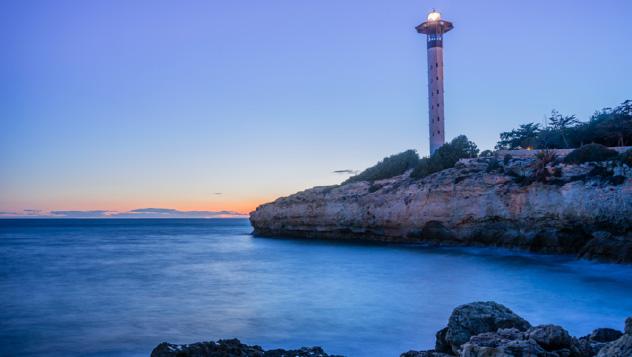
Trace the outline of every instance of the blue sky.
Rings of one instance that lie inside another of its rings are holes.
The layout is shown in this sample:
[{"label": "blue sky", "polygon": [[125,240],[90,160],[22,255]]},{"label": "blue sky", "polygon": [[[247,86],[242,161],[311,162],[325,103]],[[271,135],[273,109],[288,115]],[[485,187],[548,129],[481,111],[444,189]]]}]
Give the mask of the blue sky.
[{"label": "blue sky", "polygon": [[632,98],[632,1],[447,1],[239,1],[3,1],[0,10],[0,211],[20,212],[25,209],[48,211],[96,210],[125,212],[149,206],[187,211],[248,211],[260,203],[313,186],[338,183],[347,177],[331,171],[344,169],[361,170],[387,155],[411,148],[428,152],[425,56],[425,39],[413,30],[434,6],[456,26],[445,38],[446,138],[466,134],[483,149],[492,148],[500,132],[530,121],[540,122],[552,108],[586,119],[594,110]]}]

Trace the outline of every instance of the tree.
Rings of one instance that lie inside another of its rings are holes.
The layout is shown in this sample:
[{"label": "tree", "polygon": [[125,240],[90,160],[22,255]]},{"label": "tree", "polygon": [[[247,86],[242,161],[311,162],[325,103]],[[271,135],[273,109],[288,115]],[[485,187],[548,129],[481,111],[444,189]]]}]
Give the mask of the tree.
[{"label": "tree", "polygon": [[632,145],[632,100],[627,100],[614,108],[605,108],[594,113],[588,122],[581,122],[573,115],[563,115],[554,110],[548,118],[546,127],[542,129],[537,124],[529,123],[511,131],[502,133],[495,149],[513,149],[531,147],[540,149],[551,148],[576,148],[588,143],[596,143],[608,146],[621,146]]},{"label": "tree", "polygon": [[548,119],[548,123],[552,130],[558,133],[562,140],[565,149],[570,146],[567,136],[568,129],[573,127],[581,123],[577,120],[575,115],[565,116],[561,114],[556,110],[552,110],[550,117]]},{"label": "tree", "polygon": [[538,135],[541,130],[539,124],[531,123],[520,125],[518,129],[511,130],[510,132],[502,132],[500,135],[500,141],[496,144],[496,149],[513,149],[535,147],[538,141]]}]

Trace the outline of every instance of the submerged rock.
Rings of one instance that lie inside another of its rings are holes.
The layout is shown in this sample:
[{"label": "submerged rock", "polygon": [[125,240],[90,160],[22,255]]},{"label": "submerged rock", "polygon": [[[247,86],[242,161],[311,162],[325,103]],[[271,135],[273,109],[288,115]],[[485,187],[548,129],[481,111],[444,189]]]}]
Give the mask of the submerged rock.
[{"label": "submerged rock", "polygon": [[[528,160],[511,160],[506,164],[488,159],[473,159],[459,163],[456,167],[439,172],[418,180],[410,178],[409,173],[388,179],[372,182],[356,182],[343,185],[312,188],[258,207],[249,217],[256,235],[336,239],[358,239],[391,242],[426,242],[435,244],[491,246],[516,248],[539,252],[574,254],[583,258],[632,263],[632,194],[632,177],[622,176],[615,182],[610,179],[614,172],[609,163],[594,163],[578,165],[559,165],[553,169],[560,175],[551,175],[541,182],[530,179],[532,162]],[[488,170],[491,164],[500,165],[500,169]]]},{"label": "submerged rock", "polygon": [[164,342],[155,347],[151,353],[151,357],[343,357],[326,354],[320,347],[305,347],[295,350],[289,350],[277,349],[265,351],[259,346],[255,345],[251,346],[243,344],[237,339],[228,339],[225,340],[202,342],[186,345],[177,345]]}]

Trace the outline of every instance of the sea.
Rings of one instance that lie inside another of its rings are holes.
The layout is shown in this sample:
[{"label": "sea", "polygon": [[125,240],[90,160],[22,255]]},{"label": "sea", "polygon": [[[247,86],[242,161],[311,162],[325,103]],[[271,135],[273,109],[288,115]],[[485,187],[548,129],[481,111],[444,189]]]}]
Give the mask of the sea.
[{"label": "sea", "polygon": [[237,337],[243,342],[269,348],[296,348],[302,346],[322,346],[327,353],[351,356],[397,356],[404,351],[433,348],[435,332],[445,326],[452,310],[462,303],[492,300],[504,304],[533,324],[553,323],[564,326],[574,336],[583,336],[600,326],[623,329],[624,318],[632,315],[632,266],[581,261],[571,256],[541,255],[492,248],[441,248],[418,245],[397,245],[298,239],[254,237],[248,219],[1,219],[0,224],[0,356],[148,356],[156,345],[164,341],[181,344]]}]

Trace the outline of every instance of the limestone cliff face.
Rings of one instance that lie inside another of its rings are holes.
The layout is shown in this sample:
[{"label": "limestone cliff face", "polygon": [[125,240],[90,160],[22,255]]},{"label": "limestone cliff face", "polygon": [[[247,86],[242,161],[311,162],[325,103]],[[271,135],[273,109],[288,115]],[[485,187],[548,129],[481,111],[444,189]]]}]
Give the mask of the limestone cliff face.
[{"label": "limestone cliff face", "polygon": [[536,182],[532,159],[515,159],[506,164],[492,159],[474,159],[460,163],[454,168],[439,172],[420,180],[411,179],[408,173],[391,179],[372,182],[360,182],[337,186],[315,187],[258,207],[250,216],[255,235],[337,239],[362,239],[392,242],[428,242],[444,244],[483,245],[511,247],[547,252],[572,253],[584,257],[632,263],[632,176],[629,168],[617,166],[613,163],[548,166],[547,171],[556,175],[546,175]]}]

